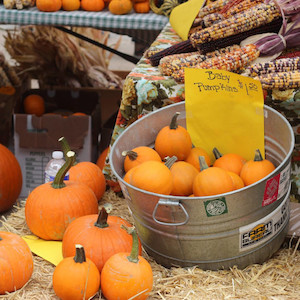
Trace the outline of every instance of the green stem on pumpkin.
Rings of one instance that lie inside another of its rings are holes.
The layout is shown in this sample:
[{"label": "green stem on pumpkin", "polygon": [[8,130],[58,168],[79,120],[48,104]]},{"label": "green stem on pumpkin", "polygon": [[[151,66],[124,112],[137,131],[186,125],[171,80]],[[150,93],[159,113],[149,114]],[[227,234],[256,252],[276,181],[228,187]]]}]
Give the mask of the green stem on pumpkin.
[{"label": "green stem on pumpkin", "polygon": [[172,118],[171,122],[169,126],[170,129],[177,129],[178,127],[177,118],[180,113],[181,112],[176,112]]},{"label": "green stem on pumpkin", "polygon": [[263,159],[263,158],[259,149],[257,149],[256,148],[255,153],[254,161],[262,161]]},{"label": "green stem on pumpkin", "polygon": [[123,229],[127,231],[127,233],[132,235],[132,247],[130,255],[128,256],[127,257],[129,261],[134,263],[138,263],[139,259],[138,257],[139,255],[139,242],[137,233],[135,228],[133,227],[127,227],[122,224],[121,227]]},{"label": "green stem on pumpkin", "polygon": [[166,158],[165,164],[170,170],[173,165],[178,159],[176,156],[171,156],[173,157],[166,157],[165,160]]},{"label": "green stem on pumpkin", "polygon": [[103,206],[98,216],[97,221],[93,224],[97,227],[100,228],[104,228],[109,227],[109,224],[107,222],[108,214],[105,208]]},{"label": "green stem on pumpkin", "polygon": [[53,188],[58,189],[62,188],[66,186],[64,182],[64,178],[66,174],[72,166],[74,162],[75,158],[75,152],[71,151],[68,151],[66,155],[66,161],[64,165],[59,169],[51,185]]},{"label": "green stem on pumpkin", "polygon": [[216,147],[213,148],[213,153],[215,157],[215,159],[220,159],[218,158],[222,157],[222,155]]},{"label": "green stem on pumpkin", "polygon": [[[67,151],[71,151],[70,145],[69,144],[65,137],[60,137],[58,141],[61,143],[62,149],[62,150],[64,154],[65,159],[67,159],[66,154],[69,152]],[[75,157],[73,164],[74,165],[76,165],[76,159]]]},{"label": "green stem on pumpkin", "polygon": [[83,246],[79,244],[77,244],[75,245],[76,251],[74,258],[73,258],[76,263],[81,263],[86,262],[86,258],[85,251]]},{"label": "green stem on pumpkin", "polygon": [[200,171],[204,171],[203,170],[208,168],[208,165],[207,164],[204,156],[199,156]]},{"label": "green stem on pumpkin", "polygon": [[122,152],[122,156],[126,157],[127,155],[128,157],[131,161],[132,161],[136,160],[138,156],[138,153],[134,151],[130,150],[128,151],[124,151]]}]

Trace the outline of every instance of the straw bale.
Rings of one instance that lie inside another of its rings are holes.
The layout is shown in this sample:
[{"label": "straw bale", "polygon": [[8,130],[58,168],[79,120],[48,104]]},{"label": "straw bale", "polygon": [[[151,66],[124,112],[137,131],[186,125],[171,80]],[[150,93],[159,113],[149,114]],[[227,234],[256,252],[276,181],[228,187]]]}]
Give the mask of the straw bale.
[{"label": "straw bale", "polygon": [[[186,299],[190,300],[209,299],[215,300],[236,299],[257,299],[261,300],[269,299],[276,300],[295,299],[300,299],[300,252],[299,248],[300,240],[296,242],[290,241],[286,248],[282,248],[273,255],[273,257],[261,265],[257,264],[249,266],[242,270],[234,267],[229,270],[209,271],[205,271],[196,267],[186,268],[174,267],[169,269],[157,264],[144,250],[143,255],[150,263],[153,270],[154,282],[153,289],[148,299],[177,300],[181,300]],[[16,300],[25,299],[31,300],[58,299],[55,295],[52,286],[52,275],[55,267],[50,263],[35,255],[34,256],[34,270],[31,280],[21,289],[8,295],[0,296],[0,300],[5,299],[12,299]],[[2,216],[1,220],[2,224],[1,230],[11,231],[21,235],[30,234],[24,218],[24,201],[20,200],[15,206],[9,215]],[[112,191],[107,191],[104,196],[99,205],[103,205],[112,204],[112,208],[111,215],[117,215],[133,223],[133,219],[127,206],[125,199],[118,196]],[[93,299],[103,299],[100,291]]]}]

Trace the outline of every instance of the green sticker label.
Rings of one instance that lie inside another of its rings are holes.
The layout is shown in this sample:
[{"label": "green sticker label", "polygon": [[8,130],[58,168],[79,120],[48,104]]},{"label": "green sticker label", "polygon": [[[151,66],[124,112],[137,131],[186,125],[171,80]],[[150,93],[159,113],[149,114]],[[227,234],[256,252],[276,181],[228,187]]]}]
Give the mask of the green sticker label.
[{"label": "green sticker label", "polygon": [[223,198],[220,198],[212,200],[204,201],[205,210],[208,217],[221,215],[227,213],[228,213],[228,211],[225,197],[221,197]]}]

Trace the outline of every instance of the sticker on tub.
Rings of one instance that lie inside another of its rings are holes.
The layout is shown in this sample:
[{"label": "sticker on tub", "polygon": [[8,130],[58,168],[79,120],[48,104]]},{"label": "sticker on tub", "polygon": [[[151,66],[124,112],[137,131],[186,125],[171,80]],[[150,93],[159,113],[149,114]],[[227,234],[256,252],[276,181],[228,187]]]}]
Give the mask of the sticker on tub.
[{"label": "sticker on tub", "polygon": [[228,213],[227,205],[225,197],[222,197],[222,198],[211,200],[204,201],[205,210],[207,215],[207,217],[222,215],[223,214]]},{"label": "sticker on tub", "polygon": [[253,223],[239,228],[239,243],[240,251],[245,251],[250,249],[256,247],[265,242],[277,234],[285,226],[289,219],[289,197],[287,197],[272,213],[265,217]]},{"label": "sticker on tub", "polygon": [[280,173],[268,180],[267,180],[265,189],[264,193],[264,197],[262,202],[262,206],[266,206],[274,202],[278,199],[285,195],[289,187],[290,179],[290,165],[288,164]]}]

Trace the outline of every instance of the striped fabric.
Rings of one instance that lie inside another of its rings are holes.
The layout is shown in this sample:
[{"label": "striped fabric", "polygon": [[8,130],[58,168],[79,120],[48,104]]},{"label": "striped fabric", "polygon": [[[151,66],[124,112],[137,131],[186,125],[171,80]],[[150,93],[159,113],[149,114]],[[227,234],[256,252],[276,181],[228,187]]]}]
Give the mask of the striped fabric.
[{"label": "striped fabric", "polygon": [[168,22],[168,18],[165,16],[155,14],[152,12],[145,14],[132,13],[124,15],[112,15],[107,9],[99,12],[75,11],[70,12],[61,10],[56,12],[41,12],[35,7],[20,10],[14,9],[7,9],[2,5],[0,5],[0,23],[3,24],[32,25],[54,25],[67,26],[90,27],[98,28],[103,30],[113,28],[143,30],[161,30]]}]

